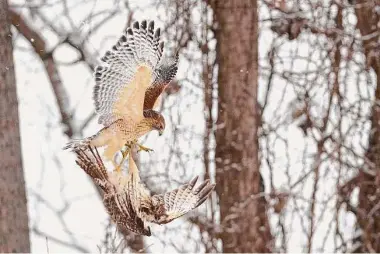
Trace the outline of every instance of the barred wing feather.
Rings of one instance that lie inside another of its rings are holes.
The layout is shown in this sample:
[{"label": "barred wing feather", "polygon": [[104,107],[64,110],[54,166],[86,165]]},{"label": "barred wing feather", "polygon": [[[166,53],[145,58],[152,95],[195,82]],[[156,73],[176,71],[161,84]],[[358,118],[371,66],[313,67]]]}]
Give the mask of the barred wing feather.
[{"label": "barred wing feather", "polygon": [[96,82],[93,93],[95,108],[99,116],[99,123],[107,125],[118,119],[124,118],[138,122],[143,118],[143,106],[146,89],[152,84],[156,75],[155,70],[161,59],[163,49],[160,45],[160,28],[155,30],[153,21],[148,22],[144,20],[141,23],[135,22],[132,27],[127,29],[125,33],[121,36],[116,45],[110,50],[106,52],[102,59],[103,63],[95,68],[95,78]]},{"label": "barred wing feather", "polygon": [[168,217],[164,217],[164,221],[160,221],[159,224],[165,224],[173,220],[182,216],[201,205],[209,196],[214,188],[216,184],[210,184],[209,180],[207,180],[201,184],[196,188],[194,187],[199,177],[196,177],[188,183],[183,185],[177,189],[163,194],[153,196],[153,198],[163,200],[164,202],[165,213]]}]

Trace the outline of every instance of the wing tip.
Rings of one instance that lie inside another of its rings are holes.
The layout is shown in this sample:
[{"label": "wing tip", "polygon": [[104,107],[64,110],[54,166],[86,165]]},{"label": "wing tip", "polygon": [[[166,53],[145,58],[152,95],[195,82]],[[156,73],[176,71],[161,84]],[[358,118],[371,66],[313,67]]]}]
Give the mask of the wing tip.
[{"label": "wing tip", "polygon": [[199,177],[198,175],[194,177],[188,184],[190,186],[191,190],[195,185]]},{"label": "wing tip", "polygon": [[147,27],[147,20],[143,20],[141,23],[141,28],[145,30]]},{"label": "wing tip", "polygon": [[209,185],[210,180],[208,179],[206,180],[199,185],[198,186],[193,192],[195,195],[198,195],[205,187]]},{"label": "wing tip", "polygon": [[161,29],[159,28],[157,28],[154,34],[154,36],[157,40],[158,37],[159,39],[161,34]]},{"label": "wing tip", "polygon": [[199,200],[197,202],[195,206],[195,208],[199,206],[204,203],[211,194],[214,189],[215,189],[216,185],[215,183],[213,184],[210,183],[210,179],[208,179],[203,182],[203,183],[199,185],[195,191],[193,193],[198,196]]},{"label": "wing tip", "polygon": [[133,24],[133,28],[138,29],[139,29],[139,22],[137,21],[136,20]]},{"label": "wing tip", "polygon": [[205,202],[209,197],[214,189],[216,185],[217,184],[207,184],[202,190],[202,191],[197,194],[199,198],[195,206],[195,208],[199,206]]},{"label": "wing tip", "polygon": [[154,21],[152,20],[150,20],[148,26],[148,28],[149,32],[153,32],[154,30]]}]

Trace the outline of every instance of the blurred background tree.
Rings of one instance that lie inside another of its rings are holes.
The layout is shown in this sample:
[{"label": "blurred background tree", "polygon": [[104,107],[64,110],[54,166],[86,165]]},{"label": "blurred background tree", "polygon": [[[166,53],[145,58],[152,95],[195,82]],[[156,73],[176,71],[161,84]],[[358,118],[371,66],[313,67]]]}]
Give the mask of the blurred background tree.
[{"label": "blurred background tree", "polygon": [[[27,193],[32,250],[40,251],[48,246],[51,251],[119,251],[236,252],[380,252],[379,167],[377,158],[379,122],[378,108],[380,63],[379,28],[380,4],[378,0],[336,1],[255,1],[179,0],[138,1],[10,0],[8,15],[12,30],[20,113],[20,127]],[[101,206],[99,193],[74,163],[74,156],[60,149],[69,138],[89,135],[99,129],[93,109],[91,96],[93,81],[92,72],[102,54],[115,43],[122,31],[134,20],[154,19],[161,28],[166,41],[165,55],[180,51],[180,66],[176,81],[168,88],[160,108],[166,118],[167,126],[164,137],[159,138],[153,133],[143,140],[156,153],[140,155],[141,171],[148,186],[156,193],[175,187],[198,174],[217,183],[216,194],[190,216],[166,226],[152,228],[154,235],[149,238],[138,237],[127,232],[117,232]],[[2,14],[1,27],[5,26],[6,17]]]},{"label": "blurred background tree", "polygon": [[19,124],[18,103],[13,58],[12,35],[10,29],[10,24],[8,21],[8,6],[7,1],[0,2],[0,92],[1,96],[0,105],[0,172],[0,252],[30,252],[27,205],[24,176],[23,172]]},{"label": "blurred background tree", "polygon": [[223,229],[220,237],[223,245],[223,251],[228,253],[235,252],[272,252],[272,238],[266,211],[267,204],[265,198],[259,197],[260,189],[260,164],[258,154],[259,149],[258,145],[259,109],[257,101],[258,83],[258,32],[257,1],[237,1],[231,0],[229,1],[214,1],[210,3],[214,14],[214,21],[217,26],[215,33],[216,41],[216,65],[218,65],[217,88],[218,93],[217,116],[215,136],[215,178],[217,183],[216,190],[218,195],[221,225]]}]

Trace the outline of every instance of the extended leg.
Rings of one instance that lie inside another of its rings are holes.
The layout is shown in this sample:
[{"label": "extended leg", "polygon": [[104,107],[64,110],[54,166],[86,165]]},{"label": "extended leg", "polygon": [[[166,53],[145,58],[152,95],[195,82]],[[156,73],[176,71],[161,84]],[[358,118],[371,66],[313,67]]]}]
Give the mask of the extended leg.
[{"label": "extended leg", "polygon": [[115,165],[116,167],[115,166],[115,171],[120,172],[121,172],[122,166],[129,153],[131,150],[131,148],[127,147],[126,147],[125,151],[121,150],[122,156],[121,163],[120,161],[119,165]]}]

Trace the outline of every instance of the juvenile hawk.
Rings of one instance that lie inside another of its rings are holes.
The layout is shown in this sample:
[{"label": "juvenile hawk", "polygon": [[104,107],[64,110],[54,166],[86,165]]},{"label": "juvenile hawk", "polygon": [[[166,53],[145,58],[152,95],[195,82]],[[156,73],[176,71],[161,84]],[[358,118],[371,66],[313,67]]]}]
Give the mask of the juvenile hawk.
[{"label": "juvenile hawk", "polygon": [[147,222],[159,224],[166,224],[196,208],[200,205],[208,198],[215,186],[207,180],[195,188],[198,177],[196,177],[188,183],[181,186],[179,188],[163,194],[151,195],[150,192],[140,180],[138,169],[131,155],[129,157],[129,167],[127,176],[123,172],[113,171],[108,173],[97,151],[96,146],[93,150],[90,146],[88,150],[77,150],[77,163],[93,180],[104,192],[104,204],[111,217],[117,224],[138,234],[150,235],[150,228],[145,226]]},{"label": "juvenile hawk", "polygon": [[[74,150],[83,149],[90,145],[97,147],[107,146],[104,154],[107,159],[112,161],[114,154],[128,143],[136,143],[137,139],[152,130],[158,130],[161,135],[165,128],[165,121],[162,115],[154,109],[160,95],[177,73],[178,55],[173,59],[167,59],[162,56],[164,44],[160,39],[160,27],[155,30],[153,21],[148,22],[145,20],[140,23],[135,21],[132,28],[128,28],[118,41],[116,45],[102,57],[103,64],[96,67],[95,73],[96,84],[93,91],[93,95],[96,111],[99,116],[98,122],[106,126],[96,134],[81,140],[74,140],[68,143],[65,149],[70,148]],[[141,145],[140,148],[146,150]]]}]

